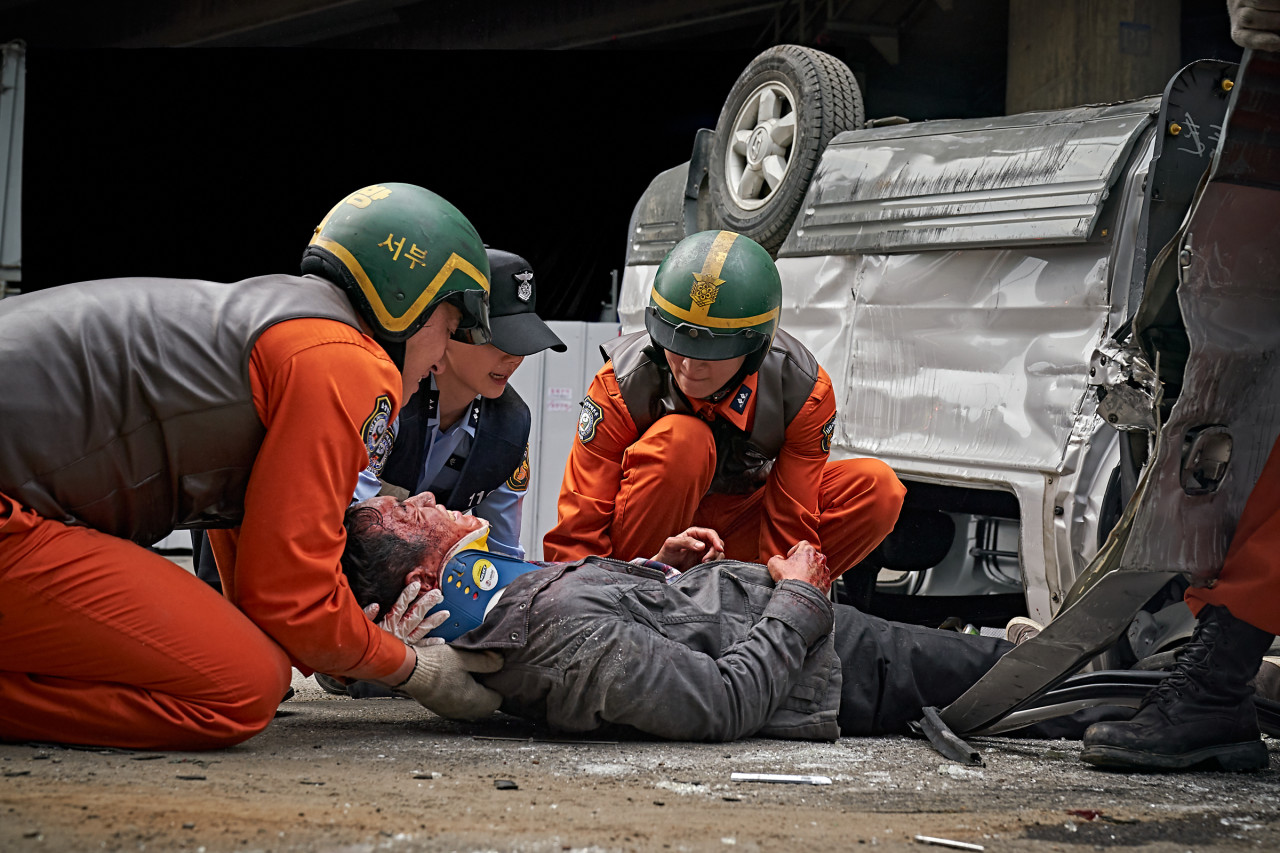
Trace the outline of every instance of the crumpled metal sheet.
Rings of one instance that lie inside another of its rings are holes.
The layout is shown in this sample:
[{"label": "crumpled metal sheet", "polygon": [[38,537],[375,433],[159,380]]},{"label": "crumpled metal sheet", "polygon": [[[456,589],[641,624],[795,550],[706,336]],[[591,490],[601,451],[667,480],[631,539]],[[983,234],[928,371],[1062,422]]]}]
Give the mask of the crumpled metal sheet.
[{"label": "crumpled metal sheet", "polygon": [[848,132],[835,137],[825,150],[796,222],[779,254],[788,255],[895,252],[904,250],[1084,242],[1095,235],[1103,205],[1133,147],[1160,107],[1159,96],[1127,103],[977,120],[933,121],[887,128]]},{"label": "crumpled metal sheet", "polygon": [[[1105,335],[1108,310],[1107,246],[1088,245],[907,255],[856,255],[778,259],[783,282],[783,326],[810,349],[831,375],[837,394],[838,421],[832,445],[841,455],[949,461],[974,469],[1059,471],[1071,437],[1094,417],[1094,395],[1088,384],[1089,361]],[[637,265],[626,267],[619,308],[624,333],[644,328],[643,312],[657,267]]]},{"label": "crumpled metal sheet", "polygon": [[1117,430],[1154,432],[1158,425],[1158,408],[1162,394],[1157,374],[1137,346],[1123,346],[1108,340],[1094,353],[1090,363],[1089,384],[1104,388],[1104,394],[1098,405],[1098,414]]},{"label": "crumpled metal sheet", "polygon": [[850,454],[902,459],[949,460],[977,468],[1051,471],[1060,469],[1067,444],[1082,418],[1093,418],[1094,396],[1087,382],[1090,357],[1102,341],[1108,317],[1107,246],[1089,245],[942,252],[906,255],[860,255],[778,259],[783,282],[806,282],[803,288],[784,288],[784,325],[810,349],[833,377],[839,415],[834,445]]},{"label": "crumpled metal sheet", "polygon": [[[1248,52],[1236,87],[1212,173],[1189,219],[1180,253],[1178,299],[1191,347],[1181,393],[1158,439],[1148,498],[1139,507],[1121,564],[1125,570],[1178,570],[1191,573],[1195,585],[1209,584],[1219,573],[1240,514],[1280,431],[1280,137],[1276,136],[1280,111],[1280,59],[1273,53]],[[1192,458],[1196,435],[1213,436],[1216,446],[1203,454],[1215,458]],[[1220,483],[1206,491],[1223,459],[1229,449]],[[1207,483],[1199,471],[1212,475]]]},{"label": "crumpled metal sheet", "polygon": [[[1280,429],[1280,228],[1280,191],[1211,181],[1195,210],[1186,245],[1188,254],[1178,295],[1192,346],[1179,399],[1158,439],[1152,487],[1135,520],[1121,567],[1131,570],[1174,569],[1191,573],[1196,583],[1205,583],[1218,574],[1240,514]],[[1222,426],[1230,437],[1230,456],[1219,487],[1206,494],[1188,494],[1184,486],[1185,449],[1194,432]]]},{"label": "crumpled metal sheet", "polygon": [[[1206,584],[1220,571],[1238,516],[1280,432],[1280,196],[1280,142],[1274,134],[1280,112],[1280,63],[1275,55],[1246,51],[1211,176],[1189,219],[1180,263],[1179,301],[1191,347],[1180,396],[1156,441],[1154,456],[1143,471],[1135,495],[1091,565],[1070,590],[1061,611],[1039,636],[1013,650],[941,714],[948,727],[961,734],[987,727],[1060,680],[1116,640],[1148,598],[1179,572],[1191,573],[1195,583]],[[1219,487],[1204,494],[1187,494],[1184,451],[1189,433],[1220,435],[1223,428],[1231,435],[1231,454]]]},{"label": "crumpled metal sheet", "polygon": [[645,328],[644,315],[649,299],[658,264],[655,262],[651,264],[637,264],[624,267],[622,281],[619,292],[618,313],[621,325],[621,334],[627,334]]}]

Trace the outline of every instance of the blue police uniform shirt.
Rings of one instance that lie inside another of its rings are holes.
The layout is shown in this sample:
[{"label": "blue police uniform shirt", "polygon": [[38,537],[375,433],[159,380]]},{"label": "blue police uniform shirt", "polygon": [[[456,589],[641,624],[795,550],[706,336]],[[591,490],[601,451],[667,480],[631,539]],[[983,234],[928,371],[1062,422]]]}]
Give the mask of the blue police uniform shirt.
[{"label": "blue police uniform shirt", "polygon": [[[433,407],[427,422],[427,452],[415,493],[431,490],[435,494],[448,494],[456,483],[474,440],[481,398],[477,397],[464,415],[446,431],[440,431],[438,414]],[[489,522],[489,549],[522,560],[525,554],[520,539],[524,490],[514,491],[507,480],[500,487],[491,491],[471,510],[474,515]],[[376,497],[383,485],[376,474],[367,469],[360,474],[352,503]],[[430,376],[430,393],[436,394],[435,378]],[[398,431],[398,418],[392,425],[393,431]]]}]

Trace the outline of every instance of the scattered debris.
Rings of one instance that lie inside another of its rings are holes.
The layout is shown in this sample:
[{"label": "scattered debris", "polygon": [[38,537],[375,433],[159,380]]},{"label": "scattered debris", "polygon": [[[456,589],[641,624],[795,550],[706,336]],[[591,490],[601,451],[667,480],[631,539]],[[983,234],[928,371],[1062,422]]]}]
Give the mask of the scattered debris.
[{"label": "scattered debris", "polygon": [[575,744],[604,745],[619,745],[617,740],[601,740],[570,738],[547,738],[473,735],[471,739],[478,740],[503,741],[510,741],[534,743]]},{"label": "scattered debris", "polygon": [[682,795],[703,794],[710,792],[708,788],[700,783],[661,780],[655,783],[655,787]]},{"label": "scattered debris", "polygon": [[983,762],[979,753],[963,740],[954,734],[942,720],[936,707],[924,707],[922,719],[910,724],[912,730],[925,736],[933,747],[944,757],[965,765],[982,766]]},{"label": "scattered debris", "polygon": [[944,764],[938,766],[938,774],[944,776],[960,779],[967,778],[983,778],[983,771],[955,764]]},{"label": "scattered debris", "polygon": [[184,822],[181,828],[189,830],[195,829],[195,822]]},{"label": "scattered debris", "polygon": [[143,754],[139,755],[131,756],[131,760],[138,761],[149,761],[164,758],[165,756],[161,754]]},{"label": "scattered debris", "polygon": [[304,780],[299,780],[299,784],[315,786],[321,786],[325,785],[325,781],[315,781],[303,779]]},{"label": "scattered debris", "polygon": [[1071,809],[1066,812],[1067,814],[1082,818],[1087,821],[1092,821],[1102,816],[1102,812],[1092,809]]},{"label": "scattered debris", "polygon": [[494,779],[494,786],[496,790],[518,790],[518,785],[514,780],[500,779]]},{"label": "scattered debris", "polygon": [[818,775],[803,775],[748,773],[741,773],[735,772],[731,774],[731,781],[744,782],[757,782],[823,785],[829,785],[833,782],[830,777]]},{"label": "scattered debris", "polygon": [[914,841],[921,843],[946,847],[956,849],[974,851],[982,851],[985,849],[983,845],[940,838],[920,835],[914,835]]},{"label": "scattered debris", "polygon": [[177,774],[176,778],[180,780],[206,780],[207,776],[200,774]]},{"label": "scattered debris", "polygon": [[30,775],[31,770],[7,770],[3,772],[3,777],[17,777]]}]

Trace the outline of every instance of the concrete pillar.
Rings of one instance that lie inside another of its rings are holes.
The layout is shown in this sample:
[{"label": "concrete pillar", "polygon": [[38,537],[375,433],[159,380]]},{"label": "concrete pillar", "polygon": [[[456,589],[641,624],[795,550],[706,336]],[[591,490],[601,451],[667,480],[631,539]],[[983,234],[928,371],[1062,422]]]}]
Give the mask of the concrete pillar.
[{"label": "concrete pillar", "polygon": [[1010,13],[1006,107],[1009,113],[1115,101],[1158,94],[1179,66],[1181,3],[1176,0],[1010,0]]}]

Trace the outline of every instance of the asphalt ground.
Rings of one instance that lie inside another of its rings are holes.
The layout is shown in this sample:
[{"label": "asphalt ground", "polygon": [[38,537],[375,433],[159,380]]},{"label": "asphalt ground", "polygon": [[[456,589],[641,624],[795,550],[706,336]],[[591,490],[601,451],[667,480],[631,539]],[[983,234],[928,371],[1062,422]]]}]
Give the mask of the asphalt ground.
[{"label": "asphalt ground", "polygon": [[[972,739],[983,765],[963,767],[939,755],[924,741],[904,737],[846,738],[830,744],[750,739],[726,745],[566,737],[504,714],[472,726],[441,719],[408,700],[336,698],[295,672],[294,691],[265,732],[236,748],[207,752],[130,751],[37,744],[0,744],[0,851],[73,850],[312,851],[544,851],[933,850],[981,848],[988,851],[1072,851],[1117,847],[1138,852],[1280,850],[1280,741],[1268,739],[1271,767],[1258,773],[1127,774],[1097,770],[1079,761],[1080,743],[1009,738]],[[821,776],[831,784],[734,781],[733,773]]]},{"label": "asphalt ground", "polygon": [[[1095,770],[1079,761],[1079,743],[1006,738],[974,739],[984,765],[966,768],[944,759],[925,742],[903,737],[842,739],[834,744],[751,739],[724,745],[563,738],[524,721],[500,715],[481,725],[464,725],[438,718],[408,700],[335,698],[295,672],[295,693],[264,733],[235,748],[210,752],[141,752],[34,744],[0,745],[0,851],[70,850],[485,851],[743,850],[954,849],[915,839],[919,835],[981,846],[988,851],[1069,851],[1114,847],[1144,851],[1280,850],[1280,742],[1269,740],[1272,767],[1259,773],[1126,774]],[[732,773],[820,775],[831,780],[825,785],[733,781]]]}]

